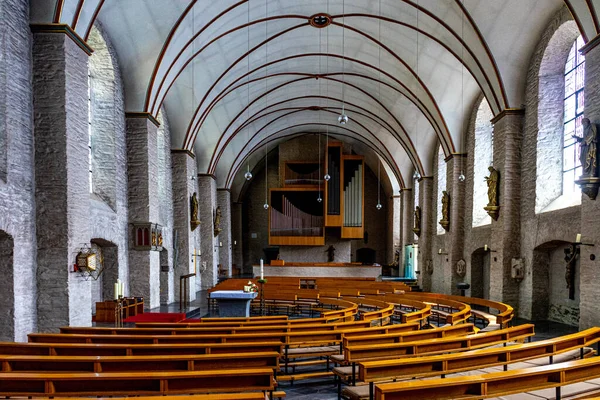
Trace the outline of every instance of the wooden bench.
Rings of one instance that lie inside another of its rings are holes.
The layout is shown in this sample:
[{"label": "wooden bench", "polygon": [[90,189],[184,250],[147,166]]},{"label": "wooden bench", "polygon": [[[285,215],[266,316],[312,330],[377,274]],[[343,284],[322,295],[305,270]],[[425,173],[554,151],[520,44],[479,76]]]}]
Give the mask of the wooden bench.
[{"label": "wooden bench", "polygon": [[279,364],[280,352],[252,352],[250,353],[232,353],[192,355],[124,356],[41,356],[19,355],[0,355],[0,363],[2,367],[2,372],[124,372],[132,371],[193,371],[260,368],[271,368],[275,376],[280,369]]},{"label": "wooden bench", "polygon": [[241,369],[222,370],[194,371],[160,372],[104,372],[100,373],[80,372],[73,373],[33,372],[0,372],[0,396],[85,396],[154,395],[177,394],[256,391],[272,392],[274,388],[273,370],[268,368]]},{"label": "wooden bench", "polygon": [[[358,364],[358,381],[369,383],[369,392],[362,388],[357,390],[351,387],[344,391],[348,394],[341,393],[342,398],[353,400],[365,398],[373,399],[373,383],[393,379],[408,379],[416,377],[439,376],[443,378],[448,374],[496,366],[503,366],[506,372],[509,364],[523,361],[536,359],[547,364],[551,364],[556,361],[561,362],[593,355],[593,350],[588,347],[600,341],[600,328],[591,328],[584,331],[547,340],[532,343],[520,344],[499,348],[485,349],[437,356],[408,358],[397,360],[367,361]],[[555,357],[563,358],[555,361]],[[547,362],[541,361],[547,357]],[[338,395],[341,389],[338,385]]]},{"label": "wooden bench", "polygon": [[561,386],[582,382],[600,377],[600,356],[585,359],[543,366],[469,376],[464,376],[416,381],[409,381],[394,383],[384,383],[375,385],[375,399],[380,400],[413,399],[475,399],[488,398],[528,392],[543,389],[556,388],[556,398],[559,399],[561,394]]},{"label": "wooden bench", "polygon": [[[510,341],[522,340],[534,336],[534,324],[525,324],[519,326],[497,331],[460,337],[454,337],[434,339],[416,340],[419,336],[415,333],[410,335],[413,341],[365,345],[354,345],[343,346],[344,362],[351,366],[334,368],[334,374],[341,380],[354,385],[356,383],[357,363],[374,360],[383,360],[393,358],[402,358],[453,352],[462,352],[499,344],[505,344]],[[428,333],[426,331],[419,332]]]},{"label": "wooden bench", "polygon": [[[186,395],[185,400],[265,400],[265,394],[256,392],[239,392],[237,393],[202,394]],[[54,397],[54,400],[90,400],[90,397]],[[112,397],[108,398],[104,397],[98,397],[94,400],[131,400],[131,397]],[[287,395],[282,391],[274,391],[271,398],[283,398]],[[159,400],[182,400],[180,396],[161,396]],[[157,400],[156,396],[139,396],[134,399],[137,400]]]},{"label": "wooden bench", "polygon": [[264,341],[259,342],[217,343],[195,343],[173,344],[100,344],[78,343],[28,343],[0,342],[0,354],[7,355],[76,356],[123,356],[146,355],[172,355],[195,354],[225,354],[237,352],[277,352],[282,355],[284,344],[280,341]]}]

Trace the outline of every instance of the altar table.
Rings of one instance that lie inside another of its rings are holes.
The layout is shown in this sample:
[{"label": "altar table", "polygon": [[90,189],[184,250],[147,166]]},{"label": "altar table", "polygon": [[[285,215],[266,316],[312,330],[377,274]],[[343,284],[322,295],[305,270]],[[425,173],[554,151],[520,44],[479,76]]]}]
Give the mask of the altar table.
[{"label": "altar table", "polygon": [[222,290],[220,291],[215,291],[210,294],[210,299],[216,299],[218,303],[219,317],[250,317],[250,302],[257,296],[257,292],[245,292],[241,290]]}]

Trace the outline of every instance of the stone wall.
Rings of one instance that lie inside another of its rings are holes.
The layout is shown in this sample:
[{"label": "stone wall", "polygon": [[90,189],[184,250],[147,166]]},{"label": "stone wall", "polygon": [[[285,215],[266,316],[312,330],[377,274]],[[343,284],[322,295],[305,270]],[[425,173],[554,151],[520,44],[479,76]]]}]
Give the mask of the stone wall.
[{"label": "stone wall", "polygon": [[10,269],[4,277],[5,289],[0,291],[0,340],[11,340],[26,341],[26,335],[37,328],[36,301],[37,297],[36,274],[36,255],[37,249],[36,238],[34,184],[34,147],[32,117],[32,91],[31,82],[32,76],[31,35],[29,25],[29,10],[27,2],[19,0],[0,0],[0,29],[2,33],[0,41],[0,135],[3,139],[0,143],[0,161],[0,182],[0,233],[13,243],[12,250],[13,263],[2,267],[3,271]]}]

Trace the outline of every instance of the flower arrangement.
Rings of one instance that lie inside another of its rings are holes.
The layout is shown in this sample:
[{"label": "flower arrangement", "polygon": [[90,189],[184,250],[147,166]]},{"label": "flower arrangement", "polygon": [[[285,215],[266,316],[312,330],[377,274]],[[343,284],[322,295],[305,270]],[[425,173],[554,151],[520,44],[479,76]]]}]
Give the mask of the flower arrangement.
[{"label": "flower arrangement", "polygon": [[244,292],[257,292],[258,290],[257,285],[254,283],[250,281],[249,280],[246,286],[244,286]]}]

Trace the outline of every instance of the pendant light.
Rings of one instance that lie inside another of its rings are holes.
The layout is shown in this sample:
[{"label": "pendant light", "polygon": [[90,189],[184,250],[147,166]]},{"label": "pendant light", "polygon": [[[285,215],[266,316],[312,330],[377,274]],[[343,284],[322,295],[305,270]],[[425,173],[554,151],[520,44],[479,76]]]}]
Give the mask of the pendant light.
[{"label": "pendant light", "polygon": [[383,206],[382,205],[380,201],[380,190],[381,186],[380,177],[380,169],[381,163],[378,158],[378,201],[376,207],[377,210],[381,210]]},{"label": "pendant light", "polygon": [[[326,73],[328,74],[329,70],[328,66],[329,62],[329,30],[327,30],[326,47],[326,54],[327,52],[326,61]],[[328,155],[326,152],[325,157],[325,174],[323,178],[327,183],[332,177],[328,173]],[[325,105],[327,109],[329,99],[328,96],[328,91],[329,85],[327,82],[326,87],[326,94]],[[326,124],[326,148],[328,148],[328,134],[329,124]],[[327,1],[327,11],[329,15],[329,1]]]},{"label": "pendant light", "polygon": [[[247,75],[246,79],[247,97],[246,120],[247,122],[249,119],[249,85],[250,85],[249,81],[250,61],[249,63],[250,51],[249,43],[250,41],[250,26],[249,22],[250,18],[250,0],[248,0],[247,15],[247,21],[248,25],[247,28]],[[251,180],[253,176],[250,171],[249,162],[250,157],[248,155],[247,164],[247,171],[244,176],[247,181]],[[249,141],[249,123],[246,127],[246,143],[250,142]]]},{"label": "pendant light", "polygon": [[345,125],[349,122],[349,118],[345,113],[345,0],[343,0],[342,3],[342,109],[341,113],[338,117],[338,121],[341,125]]},{"label": "pendant light", "polygon": [[466,180],[463,170],[464,141],[462,137],[464,133],[464,13],[464,0],[462,0],[462,4],[463,8],[461,26],[461,129],[460,133],[461,139],[461,153],[460,157],[461,169],[460,175],[458,177],[458,181],[462,183]]},{"label": "pendant light", "polygon": [[[419,75],[419,40],[420,36],[419,27],[419,0],[417,0],[416,5],[416,51],[416,72],[417,78]],[[415,170],[413,174],[413,180],[417,180],[421,178],[421,174],[418,170],[418,166],[415,164]],[[419,125],[419,120],[418,115],[415,122],[415,132],[417,133],[416,138],[417,142],[418,142],[420,135],[418,135]]]},{"label": "pendant light", "polygon": [[318,170],[319,168],[318,175],[318,182],[319,188],[317,202],[321,203],[323,200],[321,196],[321,178],[320,180],[321,174],[321,152],[320,154],[321,146],[321,135],[322,134],[318,133]]},{"label": "pendant light", "polygon": [[268,210],[269,206],[268,201],[268,144],[265,144],[265,202],[263,206],[265,210]]}]

